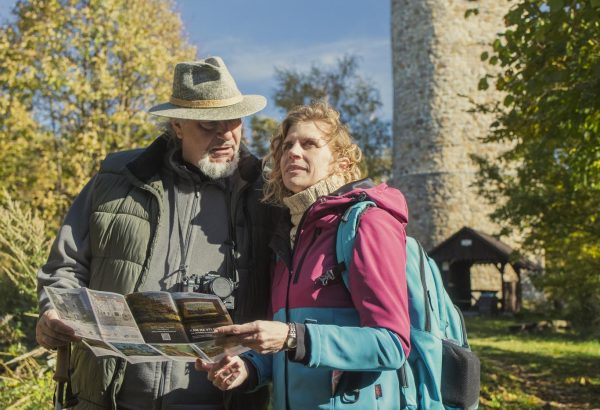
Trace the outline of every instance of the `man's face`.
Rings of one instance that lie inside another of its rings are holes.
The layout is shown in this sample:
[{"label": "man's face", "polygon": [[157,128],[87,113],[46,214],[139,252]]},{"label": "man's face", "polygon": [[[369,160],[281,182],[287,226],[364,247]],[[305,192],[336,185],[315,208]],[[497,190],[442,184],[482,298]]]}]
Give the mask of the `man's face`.
[{"label": "man's face", "polygon": [[203,157],[208,157],[210,162],[219,163],[228,162],[232,160],[236,152],[238,152],[242,134],[242,123],[241,119],[236,119],[224,121],[212,121],[180,120],[173,120],[173,126],[177,134],[177,137],[181,139],[183,158],[187,161],[193,164],[197,164]]},{"label": "man's face", "polygon": [[242,136],[242,119],[237,119],[222,121],[204,121],[173,119],[172,124],[177,136],[181,141],[183,158],[188,162],[196,166],[210,177],[217,178],[230,175],[235,169],[235,164]]}]

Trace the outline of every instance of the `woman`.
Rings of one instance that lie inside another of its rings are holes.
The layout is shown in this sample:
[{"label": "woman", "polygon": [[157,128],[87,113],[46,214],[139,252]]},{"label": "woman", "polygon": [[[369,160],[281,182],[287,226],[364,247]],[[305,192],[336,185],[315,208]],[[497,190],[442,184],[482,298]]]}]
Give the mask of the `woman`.
[{"label": "woman", "polygon": [[[405,226],[407,222],[407,209],[402,193],[384,184],[374,186],[368,180],[358,181],[361,151],[352,141],[346,127],[340,122],[339,114],[325,103],[319,102],[290,112],[271,141],[271,149],[268,159],[272,168],[267,175],[264,200],[288,207],[290,216],[272,242],[277,258],[273,269],[271,301],[273,321],[261,321],[222,327],[216,330],[217,335],[236,335],[241,343],[254,350],[239,357],[228,357],[213,365],[198,363],[198,367],[208,371],[208,377],[219,389],[251,389],[273,379],[273,406],[274,410],[326,408],[394,409],[400,407],[399,386],[396,370],[403,364],[409,352],[409,330],[405,270]],[[319,277],[337,266],[335,243],[338,223],[345,210],[355,202],[360,193],[378,205],[366,210],[361,218],[349,271],[349,290],[341,280],[320,281]]]}]

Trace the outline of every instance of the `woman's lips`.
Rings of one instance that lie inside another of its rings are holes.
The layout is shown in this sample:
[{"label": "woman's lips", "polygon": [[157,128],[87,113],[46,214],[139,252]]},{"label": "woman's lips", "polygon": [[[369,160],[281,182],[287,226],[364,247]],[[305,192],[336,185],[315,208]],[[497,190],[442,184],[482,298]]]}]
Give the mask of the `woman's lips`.
[{"label": "woman's lips", "polygon": [[306,167],[303,167],[299,165],[291,165],[287,167],[286,168],[286,172],[304,171],[308,170],[307,169]]}]

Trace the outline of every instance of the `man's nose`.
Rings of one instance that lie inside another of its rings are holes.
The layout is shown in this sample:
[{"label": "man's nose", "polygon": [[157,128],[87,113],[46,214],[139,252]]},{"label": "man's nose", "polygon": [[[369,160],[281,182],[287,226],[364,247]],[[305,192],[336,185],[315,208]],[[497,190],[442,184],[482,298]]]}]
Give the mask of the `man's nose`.
[{"label": "man's nose", "polygon": [[233,138],[233,130],[234,128],[230,125],[228,121],[220,121],[217,127],[217,137],[222,140],[227,141]]}]

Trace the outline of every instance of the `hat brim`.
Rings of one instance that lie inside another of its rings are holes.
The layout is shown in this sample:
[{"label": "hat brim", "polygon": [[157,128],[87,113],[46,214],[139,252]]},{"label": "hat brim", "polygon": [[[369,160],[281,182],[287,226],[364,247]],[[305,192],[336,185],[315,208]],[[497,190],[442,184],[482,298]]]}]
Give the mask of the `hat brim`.
[{"label": "hat brim", "polygon": [[264,96],[256,95],[244,95],[242,101],[238,103],[229,106],[212,108],[187,108],[168,103],[161,104],[153,107],[148,111],[152,115],[171,118],[195,120],[216,121],[234,119],[240,118],[254,114],[265,108],[267,101]]}]

